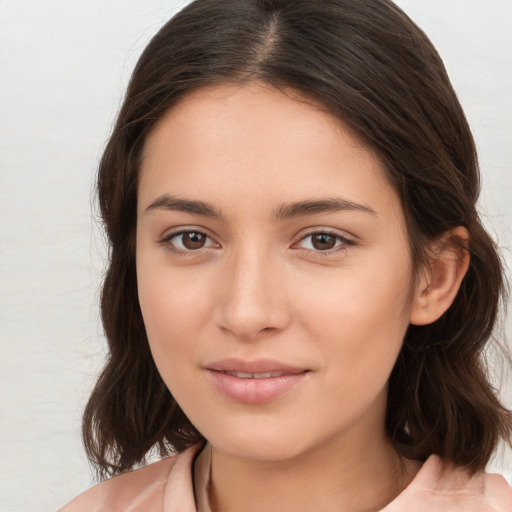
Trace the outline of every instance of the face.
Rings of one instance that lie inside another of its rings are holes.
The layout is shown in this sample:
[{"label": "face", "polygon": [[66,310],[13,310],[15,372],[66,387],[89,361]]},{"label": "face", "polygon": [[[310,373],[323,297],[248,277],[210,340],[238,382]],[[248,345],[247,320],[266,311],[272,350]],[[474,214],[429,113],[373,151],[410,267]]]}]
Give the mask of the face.
[{"label": "face", "polygon": [[324,445],[362,443],[383,435],[387,381],[398,354],[411,316],[414,279],[401,204],[377,157],[338,120],[313,105],[260,84],[224,85],[197,90],[172,108],[149,135],[144,151],[139,185],[136,259],[140,303],[152,353],[162,377],[188,418],[216,449],[233,456],[271,460],[291,458]]}]

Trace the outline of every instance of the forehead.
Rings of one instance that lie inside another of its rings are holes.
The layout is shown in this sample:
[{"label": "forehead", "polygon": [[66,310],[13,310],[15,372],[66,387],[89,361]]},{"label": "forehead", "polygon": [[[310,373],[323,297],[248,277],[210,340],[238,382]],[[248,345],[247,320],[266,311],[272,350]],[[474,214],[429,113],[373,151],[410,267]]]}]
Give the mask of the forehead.
[{"label": "forehead", "polygon": [[294,145],[295,151],[311,149],[313,144],[318,140],[338,139],[369,151],[350,128],[340,120],[327,112],[321,104],[292,89],[280,90],[260,82],[250,82],[246,84],[223,84],[200,88],[188,94],[169,110],[156,125],[146,140],[144,156],[149,156],[157,143],[162,142],[163,137],[192,135],[194,140],[201,138],[204,148],[207,142],[224,145],[224,155],[239,149],[239,144],[245,144],[245,149],[264,149],[269,158],[279,156],[283,151],[273,155],[269,153],[279,145],[285,150],[288,145]]},{"label": "forehead", "polygon": [[384,167],[377,156],[340,120],[293,91],[289,95],[269,86],[256,83],[241,85],[226,84],[199,89],[186,97],[167,112],[147,138],[142,161],[139,188],[139,206],[147,205],[160,194],[169,193],[192,198],[224,203],[242,195],[246,200],[265,200],[269,205],[284,201],[301,201],[311,197],[348,196],[351,201],[364,202],[369,198],[398,202],[397,197],[386,176]]}]

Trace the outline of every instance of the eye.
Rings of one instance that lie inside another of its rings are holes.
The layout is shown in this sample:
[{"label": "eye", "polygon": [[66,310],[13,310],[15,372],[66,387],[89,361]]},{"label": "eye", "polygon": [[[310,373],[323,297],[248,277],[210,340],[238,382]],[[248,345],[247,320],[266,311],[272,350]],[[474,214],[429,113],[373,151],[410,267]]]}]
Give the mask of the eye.
[{"label": "eye", "polygon": [[167,235],[161,240],[161,244],[166,246],[171,251],[179,253],[192,252],[211,247],[215,247],[218,245],[209,237],[203,232],[193,229],[189,230],[184,230]]},{"label": "eye", "polygon": [[336,233],[328,232],[314,232],[305,236],[296,244],[297,248],[315,251],[327,252],[328,251],[335,252],[336,250],[340,250],[344,248],[348,245],[353,245],[354,242]]}]

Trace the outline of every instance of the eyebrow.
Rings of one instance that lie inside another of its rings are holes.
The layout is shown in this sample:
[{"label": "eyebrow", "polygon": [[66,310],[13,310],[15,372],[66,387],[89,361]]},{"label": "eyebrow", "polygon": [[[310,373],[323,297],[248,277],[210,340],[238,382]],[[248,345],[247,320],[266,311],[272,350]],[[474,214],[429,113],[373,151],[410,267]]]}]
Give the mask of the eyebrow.
[{"label": "eyebrow", "polygon": [[222,213],[210,204],[202,201],[192,200],[180,198],[166,194],[160,196],[146,208],[146,212],[159,209],[174,211],[178,211],[214,218],[222,218]]},{"label": "eyebrow", "polygon": [[[377,215],[375,210],[368,206],[341,198],[326,198],[315,200],[307,200],[280,205],[273,213],[274,219],[279,221],[302,216],[309,216],[321,213],[326,213],[351,210]],[[146,212],[159,209],[189,213],[212,218],[223,219],[222,213],[211,204],[206,202],[175,197],[167,194],[164,194],[159,197],[146,208]]]},{"label": "eyebrow", "polygon": [[350,210],[365,212],[373,215],[377,215],[376,211],[369,206],[351,201],[341,198],[327,198],[325,199],[301,201],[282,205],[275,211],[274,216],[275,220],[284,220],[296,217],[313,215],[321,213],[326,213]]}]

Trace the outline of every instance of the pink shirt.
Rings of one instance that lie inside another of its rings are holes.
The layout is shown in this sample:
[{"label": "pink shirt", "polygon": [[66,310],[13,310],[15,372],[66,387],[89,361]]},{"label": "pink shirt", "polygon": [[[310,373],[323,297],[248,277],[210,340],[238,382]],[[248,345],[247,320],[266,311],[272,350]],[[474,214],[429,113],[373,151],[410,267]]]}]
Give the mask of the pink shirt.
[{"label": "pink shirt", "polygon": [[[194,460],[199,447],[194,446],[175,457],[171,457],[134,471],[116,477],[101,483],[80,495],[58,512],[210,512],[207,495],[210,461],[210,450],[205,450],[198,456],[195,465]],[[432,455],[426,461],[409,486],[380,512],[512,512],[512,490],[501,476],[494,474],[479,473],[471,477],[464,469],[443,464],[439,457]]]}]

